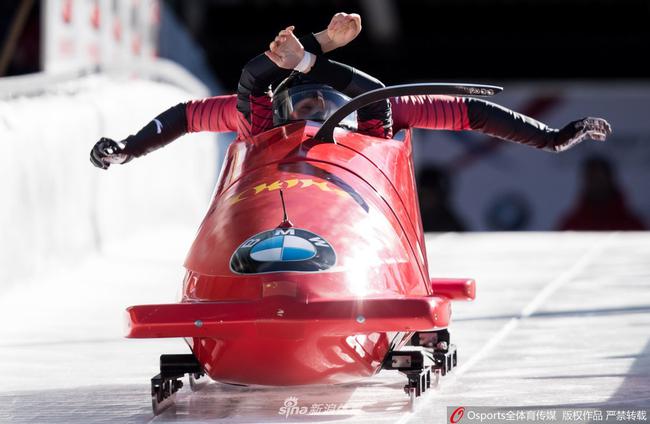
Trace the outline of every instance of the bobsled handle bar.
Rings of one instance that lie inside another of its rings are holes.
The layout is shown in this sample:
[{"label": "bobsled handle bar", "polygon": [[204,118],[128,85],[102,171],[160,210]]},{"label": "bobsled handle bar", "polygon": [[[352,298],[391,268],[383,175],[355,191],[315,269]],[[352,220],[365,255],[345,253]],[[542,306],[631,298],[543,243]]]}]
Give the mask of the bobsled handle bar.
[{"label": "bobsled handle bar", "polygon": [[471,96],[491,96],[503,91],[502,87],[488,85],[455,83],[423,83],[421,84],[408,84],[392,86],[373,90],[362,94],[354,98],[339,108],[325,121],[320,129],[314,137],[315,140],[335,143],[333,132],[336,127],[343,119],[355,111],[372,103],[393,97],[412,95],[448,95]]}]

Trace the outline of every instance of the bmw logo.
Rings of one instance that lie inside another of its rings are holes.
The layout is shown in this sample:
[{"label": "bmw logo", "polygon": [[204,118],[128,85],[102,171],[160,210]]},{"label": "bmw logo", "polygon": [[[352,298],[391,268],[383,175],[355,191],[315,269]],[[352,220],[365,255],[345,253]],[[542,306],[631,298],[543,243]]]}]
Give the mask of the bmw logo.
[{"label": "bmw logo", "polygon": [[234,253],[230,261],[230,267],[233,272],[241,274],[249,274],[290,271],[299,272],[316,272],[325,270],[333,266],[336,261],[336,255],[334,250],[328,242],[321,237],[304,229],[292,228],[285,229],[277,228],[254,235],[241,244]]}]

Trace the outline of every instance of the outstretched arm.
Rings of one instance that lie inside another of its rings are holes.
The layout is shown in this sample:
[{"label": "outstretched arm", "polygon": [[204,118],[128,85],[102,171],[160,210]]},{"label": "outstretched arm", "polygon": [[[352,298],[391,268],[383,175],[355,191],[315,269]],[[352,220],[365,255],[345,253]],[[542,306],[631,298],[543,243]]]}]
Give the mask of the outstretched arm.
[{"label": "outstretched arm", "polygon": [[123,164],[134,158],[145,155],[170,143],[188,132],[206,131],[221,132],[236,131],[237,125],[235,105],[237,98],[233,95],[223,95],[179,104],[168,109],[157,116],[135,134],[131,135],[124,140],[118,141],[107,138],[100,139],[91,150],[91,162],[99,168],[106,169],[112,164]]},{"label": "outstretched arm", "polygon": [[100,139],[94,146],[90,154],[91,163],[99,168],[106,169],[112,164],[123,164],[136,157],[140,157],[169,143],[187,132],[187,123],[185,115],[186,104],[180,103],[158,115],[137,133],[121,141],[117,141],[107,138]]},{"label": "outstretched arm", "polygon": [[[243,82],[243,93],[248,89],[249,95],[241,93],[250,102],[242,107],[247,114],[240,114],[237,109],[238,95],[218,96],[182,103],[168,109],[157,116],[138,132],[120,141],[104,138],[100,139],[91,150],[90,158],[92,164],[105,170],[112,164],[122,164],[165,146],[188,132],[208,131],[217,132],[239,131],[245,136],[251,134],[251,119],[250,112],[252,103],[258,104],[253,93],[263,91],[256,86],[264,87],[267,82],[266,77],[274,74],[281,78],[283,70],[279,69],[266,57],[260,55],[247,65],[247,73],[242,75],[241,87]],[[331,40],[327,35],[327,29],[318,33],[304,37],[300,40],[313,51],[319,54],[337,47],[336,40]]]},{"label": "outstretched arm", "polygon": [[407,96],[392,99],[394,123],[394,131],[409,127],[431,129],[460,130],[473,130],[506,140],[552,152],[562,152],[589,138],[602,142],[611,132],[611,126],[603,118],[585,118],[571,122],[559,130],[551,128],[539,121],[496,104],[479,99],[443,96]]},{"label": "outstretched arm", "polygon": [[[237,95],[218,96],[179,104],[163,112],[135,134],[122,141],[117,141],[107,138],[100,139],[91,150],[90,159],[95,166],[106,170],[112,163],[125,163],[136,157],[144,155],[168,144],[187,132],[210,131],[218,132],[238,131],[241,138],[269,129],[272,124],[270,117],[270,100],[267,95],[269,85],[289,75],[290,71],[278,67],[264,55],[259,55],[245,66],[241,76]],[[300,42],[316,56],[345,45],[357,36],[361,28],[359,16],[353,14],[337,13],[332,19],[326,30],[300,38]]]},{"label": "outstretched arm", "polygon": [[[385,87],[379,80],[350,66],[321,57],[312,56],[296,37],[293,33],[293,27],[289,27],[279,33],[274,42],[270,46],[270,50],[265,53],[278,67],[286,69],[298,69],[315,80],[328,85],[350,97],[355,97],[370,90]],[[377,102],[358,110],[359,131],[378,137],[390,138],[392,134],[392,125],[391,110],[389,100]],[[349,31],[348,27],[342,26],[341,32]],[[355,25],[352,21],[351,25]]]}]

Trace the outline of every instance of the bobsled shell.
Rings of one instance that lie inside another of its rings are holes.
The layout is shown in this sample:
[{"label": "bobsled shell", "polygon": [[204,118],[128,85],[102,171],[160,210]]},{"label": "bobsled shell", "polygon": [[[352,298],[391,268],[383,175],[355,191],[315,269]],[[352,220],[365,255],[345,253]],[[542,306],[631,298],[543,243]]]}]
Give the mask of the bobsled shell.
[{"label": "bobsled shell", "polygon": [[[346,146],[333,144],[317,144],[310,147],[304,132],[286,130],[274,143],[264,142],[264,154],[258,151],[260,144],[248,142],[233,143],[222,179],[231,183],[221,183],[184,264],[193,277],[184,291],[184,301],[203,301],[252,299],[262,297],[264,285],[294,283],[300,292],[294,295],[316,299],[355,296],[428,295],[430,291],[422,248],[423,242],[396,188],[372,161]],[[336,259],[312,268],[290,266],[288,253],[294,244],[294,255],[313,256],[304,240],[318,240],[331,248]],[[279,190],[283,191],[286,210],[293,229],[312,234],[303,240],[293,234],[280,234],[276,237],[269,233],[276,230],[284,215]],[[398,149],[388,141],[378,140],[393,157]],[[265,259],[276,258],[278,263],[257,263]],[[250,266],[240,269],[242,256]],[[404,166],[403,173],[411,175],[409,167]],[[410,155],[401,159],[410,164]],[[266,156],[266,161],[259,160],[258,156]]]}]

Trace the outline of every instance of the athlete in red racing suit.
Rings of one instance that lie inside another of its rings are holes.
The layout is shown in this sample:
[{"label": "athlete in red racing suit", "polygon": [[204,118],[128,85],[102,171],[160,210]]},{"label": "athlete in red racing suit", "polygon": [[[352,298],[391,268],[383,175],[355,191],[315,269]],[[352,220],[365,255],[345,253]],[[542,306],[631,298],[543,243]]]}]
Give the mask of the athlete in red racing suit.
[{"label": "athlete in red racing suit", "polygon": [[[327,38],[327,31],[302,37],[299,42],[293,35],[293,26],[282,31],[271,45],[271,50],[253,59],[243,68],[236,95],[218,96],[179,104],[163,112],[138,132],[119,143],[105,137],[97,142],[91,152],[91,161],[95,166],[105,169],[112,163],[126,163],[134,157],[142,156],[165,145],[186,133],[204,131],[237,133],[237,139],[245,139],[270,129],[274,126],[271,94],[269,88],[291,75],[295,76],[297,72],[281,68],[283,52],[304,57],[309,52],[314,55],[307,74],[310,79],[328,85],[350,97],[384,86],[380,81],[349,66],[329,60],[323,54],[350,41],[337,45]],[[585,118],[571,122],[558,131],[534,119],[490,102],[473,98],[431,95],[399,97],[370,105],[358,110],[358,132],[389,139],[401,129],[416,128],[447,130],[473,130],[506,140],[553,152],[560,152],[570,148],[588,137],[602,142],[611,131],[609,124],[601,118]],[[349,22],[359,15],[336,14],[329,26],[342,15]]]}]

